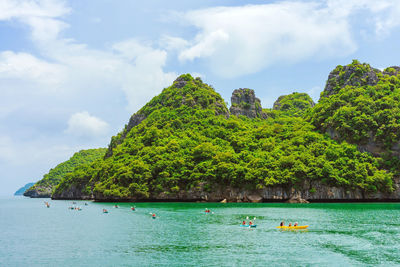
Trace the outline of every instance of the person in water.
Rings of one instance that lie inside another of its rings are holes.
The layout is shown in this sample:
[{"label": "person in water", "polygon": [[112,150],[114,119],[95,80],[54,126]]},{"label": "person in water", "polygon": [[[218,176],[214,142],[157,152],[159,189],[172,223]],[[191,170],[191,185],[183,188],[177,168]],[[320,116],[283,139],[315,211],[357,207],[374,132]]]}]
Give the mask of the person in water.
[{"label": "person in water", "polygon": [[246,225],[246,221],[244,220],[242,223],[242,225]]},{"label": "person in water", "polygon": [[297,221],[295,224],[294,222],[294,226],[298,226],[298,225]]},{"label": "person in water", "polygon": [[154,212],[152,215],[153,218],[156,218],[156,214]]},{"label": "person in water", "polygon": [[288,226],[291,227],[292,225],[290,222]]},{"label": "person in water", "polygon": [[283,220],[280,224],[280,226],[284,226],[284,222]]},{"label": "person in water", "polygon": [[252,221],[249,221],[249,226],[253,225]]}]

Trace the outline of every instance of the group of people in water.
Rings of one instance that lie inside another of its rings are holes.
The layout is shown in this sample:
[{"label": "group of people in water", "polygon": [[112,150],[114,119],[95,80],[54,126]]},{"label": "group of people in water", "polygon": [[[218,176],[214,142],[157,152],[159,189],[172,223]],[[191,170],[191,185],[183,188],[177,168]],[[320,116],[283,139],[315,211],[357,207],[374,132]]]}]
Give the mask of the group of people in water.
[{"label": "group of people in water", "polygon": [[253,218],[253,220],[250,220],[249,219],[249,216],[247,216],[245,221],[244,219],[242,223],[242,225],[247,225],[246,222],[247,219],[248,220],[250,221],[248,221],[248,226],[255,226],[255,223],[256,217]]},{"label": "group of people in water", "polygon": [[[244,226],[256,227],[254,226],[256,226],[252,219],[250,221],[248,216],[245,221],[244,219],[242,222],[243,227]],[[83,210],[78,206],[70,206],[69,209],[74,210]],[[296,221],[294,224],[290,223],[289,222],[288,227],[294,227],[298,226],[298,223]],[[207,208],[206,207],[204,211],[206,215],[211,213],[211,210]],[[155,213],[150,213],[152,218],[152,219],[156,219],[157,217]],[[50,205],[49,202],[44,202],[47,208],[48,207],[49,209]],[[131,206],[131,210],[134,211],[136,211],[136,207],[135,206]],[[280,226],[285,226],[285,222],[283,221],[281,221]],[[103,213],[108,213],[108,210],[104,208],[103,209]],[[119,206],[115,204],[114,207],[115,208],[119,208]],[[256,219],[256,217],[254,217],[254,222]],[[73,202],[73,204],[76,204],[76,202]],[[86,202],[84,205],[88,205]],[[246,220],[248,220],[248,224],[247,224]]]},{"label": "group of people in water", "polygon": [[[152,218],[155,219],[157,218],[155,213],[150,213]],[[131,206],[131,208],[129,208],[133,211],[136,211],[136,207],[135,206]],[[103,208],[103,213],[108,213],[108,210]],[[119,208],[119,206],[115,204],[114,207],[115,208]]]},{"label": "group of people in water", "polygon": [[[285,222],[283,220],[280,224],[280,226],[285,226]],[[296,221],[293,225],[294,226],[298,226],[298,224]],[[289,223],[288,227],[292,227],[292,224],[293,223]]]}]

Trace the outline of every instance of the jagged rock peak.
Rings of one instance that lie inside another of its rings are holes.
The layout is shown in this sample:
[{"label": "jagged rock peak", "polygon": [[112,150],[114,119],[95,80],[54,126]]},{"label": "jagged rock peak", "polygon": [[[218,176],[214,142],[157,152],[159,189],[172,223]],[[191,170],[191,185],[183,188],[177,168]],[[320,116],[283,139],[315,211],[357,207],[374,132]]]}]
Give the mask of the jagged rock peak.
[{"label": "jagged rock peak", "polygon": [[393,66],[386,68],[383,72],[383,74],[393,76],[397,76],[398,73],[399,75],[400,70],[400,66]]},{"label": "jagged rock peak", "polygon": [[400,71],[400,67],[394,66],[387,68],[383,71],[372,67],[366,63],[361,63],[357,60],[353,60],[351,64],[344,66],[338,65],[334,70],[330,72],[325,88],[320,97],[328,97],[338,92],[338,91],[346,86],[373,86],[378,84],[380,78],[384,75],[390,75],[388,76],[397,75]]},{"label": "jagged rock peak", "polygon": [[187,78],[183,75],[179,76],[173,83],[173,84],[176,88],[180,88],[184,87],[187,83]]},{"label": "jagged rock peak", "polygon": [[139,111],[132,115],[128,123],[122,132],[112,138],[107,152],[105,156],[106,158],[112,156],[113,150],[118,144],[121,144],[131,130],[147,118],[152,112],[164,107],[176,109],[184,105],[196,109],[204,109],[213,110],[216,115],[222,115],[229,118],[229,112],[221,96],[215,90],[212,86],[203,82],[199,76],[195,78],[189,74],[182,74],[173,82],[171,86],[164,88],[160,94],[152,98],[152,100],[145,104]]},{"label": "jagged rock peak", "polygon": [[262,112],[261,101],[255,95],[254,90],[246,88],[241,88],[233,91],[231,99],[230,113],[237,116],[240,115],[246,116],[250,118],[263,117],[267,116]]}]

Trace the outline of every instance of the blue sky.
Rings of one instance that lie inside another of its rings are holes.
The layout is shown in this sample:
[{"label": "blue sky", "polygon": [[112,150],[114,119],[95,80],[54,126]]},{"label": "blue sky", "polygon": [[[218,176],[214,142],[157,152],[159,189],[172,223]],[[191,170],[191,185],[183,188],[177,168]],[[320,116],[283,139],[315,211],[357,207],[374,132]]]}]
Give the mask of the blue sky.
[{"label": "blue sky", "polygon": [[26,183],[39,180],[50,168],[67,159],[75,152],[83,149],[107,146],[111,136],[121,130],[131,115],[182,73],[191,73],[209,83],[229,102],[232,90],[245,87],[254,89],[264,108],[270,108],[278,96],[296,91],[308,93],[317,101],[330,71],[337,65],[346,65],[356,58],[377,68],[400,65],[400,0],[254,1],[162,1],[128,1],[94,0],[90,1],[28,0],[0,0],[0,195],[9,195]]}]

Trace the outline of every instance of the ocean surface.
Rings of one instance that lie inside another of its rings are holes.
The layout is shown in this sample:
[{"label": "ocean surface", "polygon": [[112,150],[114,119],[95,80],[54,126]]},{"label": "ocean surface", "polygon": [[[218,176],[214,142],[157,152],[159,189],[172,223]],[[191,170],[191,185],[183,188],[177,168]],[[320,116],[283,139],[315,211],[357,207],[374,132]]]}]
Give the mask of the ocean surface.
[{"label": "ocean surface", "polygon": [[[67,209],[74,204],[70,201],[54,201],[47,199],[31,199],[22,197],[0,198],[0,266],[391,266],[400,265],[400,203],[353,203],[303,204],[261,203],[257,204],[243,203],[117,203],[120,208],[114,208],[114,203],[100,203],[77,201],[76,205],[82,207],[81,211]],[[289,222],[299,222],[299,225],[309,225],[309,231],[283,231],[275,228],[282,221]],[[257,228],[251,229],[238,226],[247,216],[252,219],[256,217]],[[51,208],[46,208],[43,201],[49,201]],[[205,208],[210,209],[213,214],[205,214]],[[103,207],[109,210],[108,215],[102,212]],[[155,213],[158,219],[151,219],[151,213]],[[131,211],[130,206],[136,206],[136,211]]]}]

